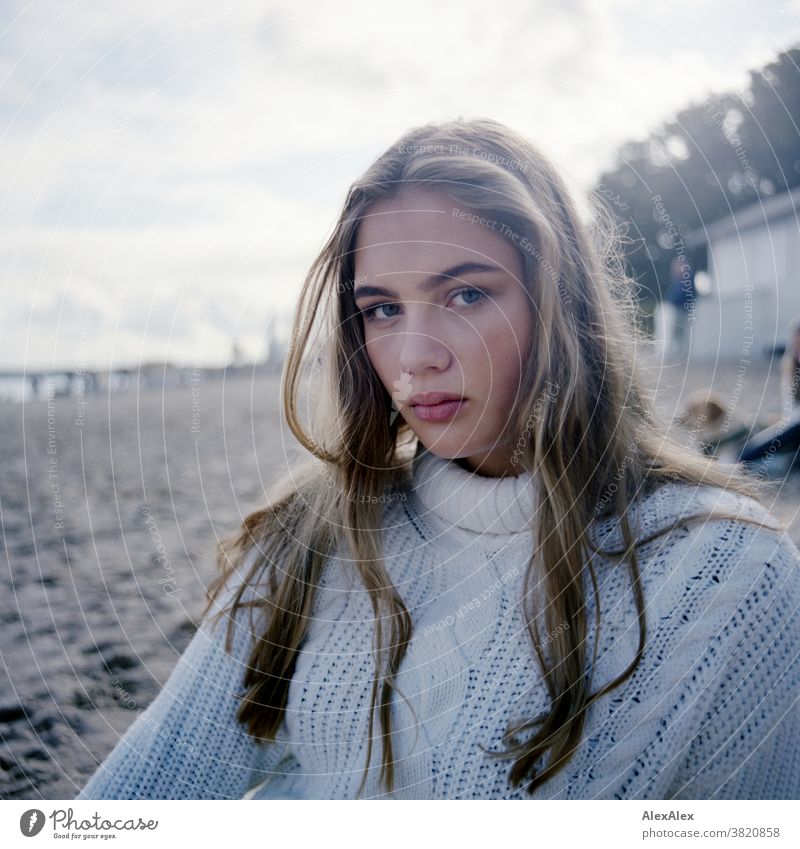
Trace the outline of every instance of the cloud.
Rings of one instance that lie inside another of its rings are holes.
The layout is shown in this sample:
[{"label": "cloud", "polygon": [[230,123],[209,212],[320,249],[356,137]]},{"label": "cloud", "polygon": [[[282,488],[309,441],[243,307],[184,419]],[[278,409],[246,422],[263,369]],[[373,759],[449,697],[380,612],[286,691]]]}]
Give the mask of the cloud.
[{"label": "cloud", "polygon": [[[0,209],[0,298],[16,299],[6,316],[30,315],[29,344],[13,348],[19,358],[53,354],[52,311],[62,304],[61,339],[74,339],[76,322],[101,291],[97,316],[121,329],[113,341],[132,357],[139,348],[154,355],[178,344],[183,354],[194,355],[202,316],[213,314],[214,350],[223,351],[238,327],[255,345],[266,315],[291,308],[304,276],[333,221],[349,183],[405,128],[425,121],[459,115],[495,117],[527,135],[562,166],[576,191],[590,186],[622,141],[639,136],[691,100],[747,81],[747,68],[768,58],[800,31],[769,2],[759,6],[759,14],[718,2],[657,4],[576,0],[548,8],[522,3],[489,8],[484,2],[339,3],[271,2],[268,9],[254,0],[163,3],[147,2],[98,9],[95,5],[5,4],[4,58],[0,62],[0,113],[4,119],[0,179],[6,190]],[[58,342],[55,357],[70,360],[75,350]]]}]

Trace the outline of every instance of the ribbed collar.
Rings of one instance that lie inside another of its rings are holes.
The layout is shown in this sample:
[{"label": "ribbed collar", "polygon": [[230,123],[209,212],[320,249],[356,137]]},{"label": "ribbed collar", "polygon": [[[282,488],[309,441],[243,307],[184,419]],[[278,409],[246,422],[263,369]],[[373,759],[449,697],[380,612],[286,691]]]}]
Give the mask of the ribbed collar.
[{"label": "ribbed collar", "polygon": [[531,472],[523,472],[518,476],[488,477],[469,472],[452,461],[441,458],[424,448],[420,441],[413,460],[413,489],[425,508],[448,523],[479,533],[511,534],[530,529],[534,513],[535,495]]}]

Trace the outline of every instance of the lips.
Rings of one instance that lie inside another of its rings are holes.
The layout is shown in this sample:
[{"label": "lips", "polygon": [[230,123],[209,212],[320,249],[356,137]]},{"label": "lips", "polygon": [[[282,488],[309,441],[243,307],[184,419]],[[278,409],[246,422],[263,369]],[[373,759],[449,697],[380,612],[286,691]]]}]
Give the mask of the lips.
[{"label": "lips", "polygon": [[418,419],[430,422],[444,422],[456,416],[464,406],[468,403],[466,399],[460,398],[450,398],[431,405],[421,404],[416,404],[412,406],[414,413]]},{"label": "lips", "polygon": [[462,396],[453,393],[437,392],[431,392],[412,395],[407,402],[410,406],[415,406],[420,405],[431,406],[448,401],[458,401],[462,399]]}]

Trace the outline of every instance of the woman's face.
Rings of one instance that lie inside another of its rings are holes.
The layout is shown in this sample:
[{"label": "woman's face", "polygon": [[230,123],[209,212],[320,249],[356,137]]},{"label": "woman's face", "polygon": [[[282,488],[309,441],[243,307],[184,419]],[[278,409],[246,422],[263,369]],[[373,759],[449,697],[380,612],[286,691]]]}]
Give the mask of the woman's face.
[{"label": "woman's face", "polygon": [[[519,390],[522,365],[532,342],[533,324],[528,295],[523,283],[523,258],[510,240],[513,234],[500,235],[501,222],[470,220],[471,213],[441,192],[416,186],[403,189],[399,197],[374,204],[359,226],[356,243],[354,298],[361,313],[368,357],[397,409],[425,447],[442,458],[457,460],[462,467],[491,477],[519,473],[520,467],[511,462],[518,437],[508,432],[508,416]],[[458,402],[419,404],[415,395],[442,392]]]}]

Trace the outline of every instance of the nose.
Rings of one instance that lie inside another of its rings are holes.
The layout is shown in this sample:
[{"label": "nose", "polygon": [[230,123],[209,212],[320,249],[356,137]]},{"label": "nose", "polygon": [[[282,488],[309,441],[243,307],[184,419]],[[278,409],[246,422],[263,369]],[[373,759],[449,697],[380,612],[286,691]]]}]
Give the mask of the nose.
[{"label": "nose", "polygon": [[406,329],[401,332],[402,338],[399,343],[398,364],[402,371],[418,374],[430,368],[441,370],[446,369],[450,362],[452,354],[447,344],[432,334],[431,330],[420,329],[416,330]]}]

